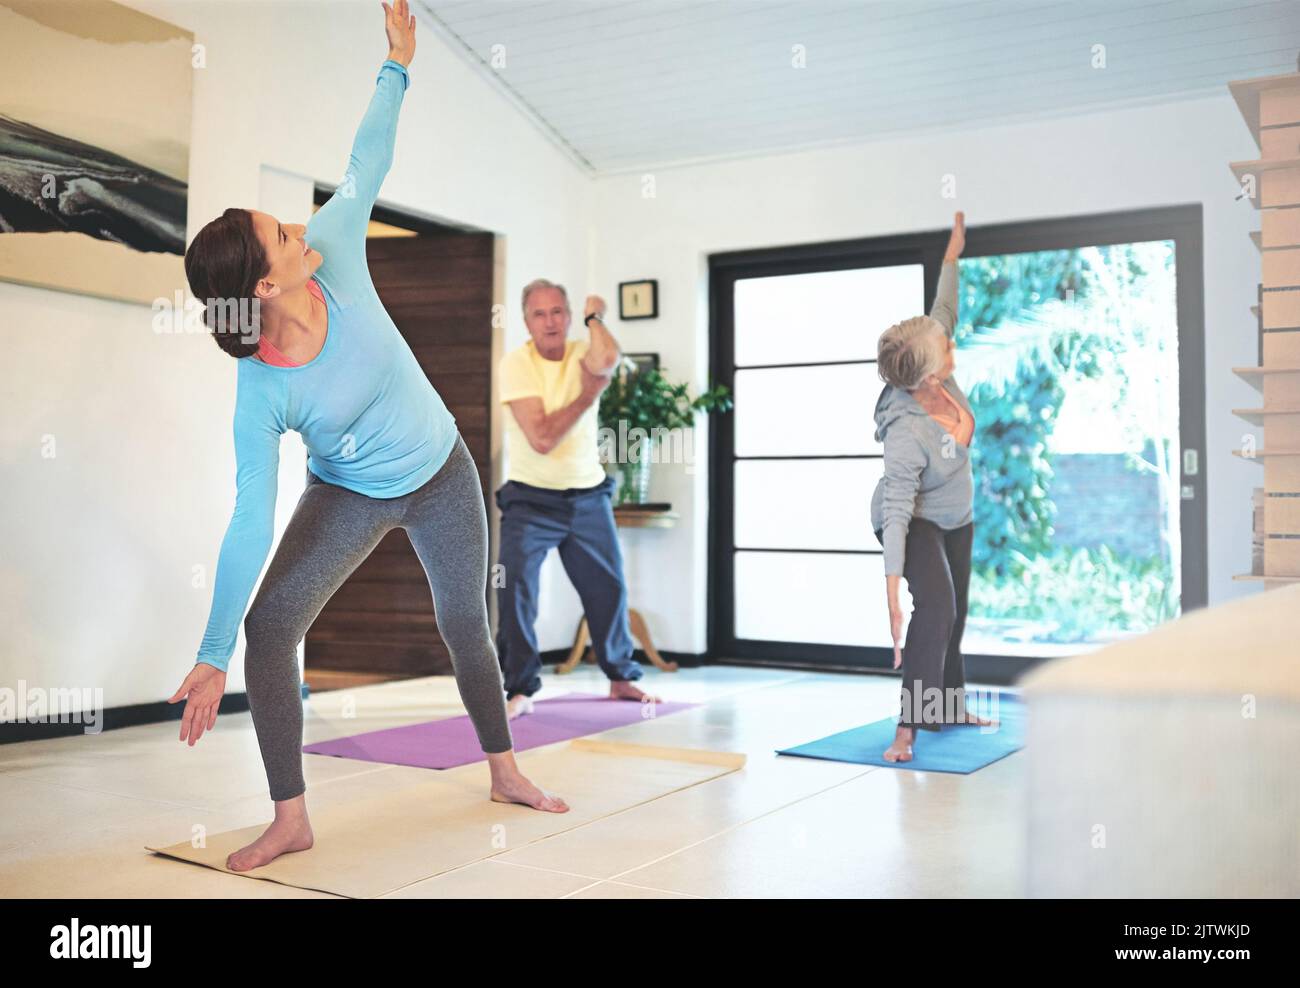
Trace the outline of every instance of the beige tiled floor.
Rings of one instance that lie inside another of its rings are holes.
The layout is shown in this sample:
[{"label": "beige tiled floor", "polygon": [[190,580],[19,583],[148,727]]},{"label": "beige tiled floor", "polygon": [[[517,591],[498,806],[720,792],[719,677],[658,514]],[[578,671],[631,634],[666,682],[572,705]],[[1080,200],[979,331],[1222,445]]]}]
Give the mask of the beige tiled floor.
[{"label": "beige tiled floor", "polygon": [[[604,737],[641,743],[745,752],[746,768],[391,893],[400,898],[627,898],[881,896],[1015,896],[1024,893],[1023,756],[1020,752],[967,777],[781,757],[773,751],[890,715],[897,707],[896,679],[714,666],[666,675],[647,669],[646,683],[666,698],[701,703],[701,708],[608,731]],[[168,723],[0,748],[0,896],[257,897],[332,898],[328,895],[235,876],[150,854],[143,845],[188,840],[204,829],[212,834],[269,820],[270,802],[249,714],[221,716],[216,729],[193,747],[177,743],[178,725]],[[452,679],[440,676],[317,694],[308,701],[307,742],[463,713]],[[384,790],[415,770],[320,756],[305,756],[309,807]],[[594,667],[565,677],[548,674],[542,698],[570,691],[604,692],[604,680]]]}]

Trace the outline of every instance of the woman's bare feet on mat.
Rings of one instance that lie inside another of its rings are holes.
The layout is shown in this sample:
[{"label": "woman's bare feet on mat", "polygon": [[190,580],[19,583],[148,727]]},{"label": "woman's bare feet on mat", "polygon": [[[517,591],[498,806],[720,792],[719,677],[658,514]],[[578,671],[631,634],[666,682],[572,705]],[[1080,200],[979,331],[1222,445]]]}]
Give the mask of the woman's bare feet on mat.
[{"label": "woman's bare feet on mat", "polygon": [[915,728],[897,727],[894,741],[883,754],[884,759],[889,762],[906,762],[912,760],[913,756],[912,746],[915,736]]},{"label": "woman's bare feet on mat", "polygon": [[610,681],[610,699],[633,700],[648,703],[659,703],[663,702],[659,697],[646,693],[629,681]]},{"label": "woman's bare feet on mat", "polygon": [[541,811],[561,813],[568,812],[569,808],[562,798],[545,792],[529,781],[518,769],[512,749],[504,752],[487,755],[491,776],[490,797],[492,801],[504,803],[519,803]]},{"label": "woman's bare feet on mat", "polygon": [[241,872],[264,866],[283,854],[310,849],[315,841],[306,812],[304,795],[277,803],[275,819],[257,840],[229,855],[225,866],[232,871]]},{"label": "woman's bare feet on mat", "polygon": [[533,712],[534,708],[533,702],[528,695],[519,694],[507,700],[507,715],[508,719],[514,719],[519,716]]}]

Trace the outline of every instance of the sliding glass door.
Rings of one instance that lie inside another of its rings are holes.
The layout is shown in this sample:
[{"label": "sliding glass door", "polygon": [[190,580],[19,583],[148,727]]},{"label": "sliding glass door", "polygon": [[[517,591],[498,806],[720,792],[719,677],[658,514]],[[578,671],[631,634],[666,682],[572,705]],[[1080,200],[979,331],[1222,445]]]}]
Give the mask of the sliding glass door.
[{"label": "sliding glass door", "polygon": [[[1204,478],[1198,459],[1204,433],[1199,211],[1189,208],[972,230],[961,266],[961,306],[955,373],[974,409],[975,545],[965,652],[972,675],[1008,679],[1037,658],[1087,650],[1152,627],[1205,600]],[[892,662],[881,549],[870,527],[869,502],[882,470],[882,448],[874,436],[873,408],[882,387],[875,365],[876,340],[888,325],[930,308],[946,231],[931,234],[718,256],[712,260],[713,375],[735,391],[735,412],[715,420],[711,510],[711,645],[716,656],[815,665],[886,666]]]}]

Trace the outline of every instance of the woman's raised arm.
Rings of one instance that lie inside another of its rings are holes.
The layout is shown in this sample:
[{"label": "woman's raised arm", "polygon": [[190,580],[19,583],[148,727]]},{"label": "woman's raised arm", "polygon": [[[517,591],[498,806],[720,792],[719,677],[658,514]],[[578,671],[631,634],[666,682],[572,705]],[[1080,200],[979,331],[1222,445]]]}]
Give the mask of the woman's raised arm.
[{"label": "woman's raised arm", "polygon": [[380,71],[376,91],[357,131],[345,181],[353,179],[355,198],[365,204],[366,220],[392,162],[398,114],[405,90],[409,84],[407,69],[415,53],[415,17],[409,13],[408,0],[397,0],[393,5],[381,2],[385,15],[385,29],[389,48],[387,57]]},{"label": "woman's raised arm", "polygon": [[953,229],[945,253],[934,302],[930,315],[944,326],[948,336],[953,336],[958,315],[958,291],[957,262],[964,249],[965,237],[964,212],[955,213]]},{"label": "woman's raised arm", "polygon": [[338,268],[342,262],[364,258],[364,241],[371,210],[392,163],[399,111],[409,82],[407,68],[415,52],[415,17],[410,15],[407,0],[399,0],[392,6],[383,2],[389,56],[381,66],[373,95],[356,133],[344,178],[329,201],[314,215],[308,225],[307,241],[321,253],[325,264]]}]

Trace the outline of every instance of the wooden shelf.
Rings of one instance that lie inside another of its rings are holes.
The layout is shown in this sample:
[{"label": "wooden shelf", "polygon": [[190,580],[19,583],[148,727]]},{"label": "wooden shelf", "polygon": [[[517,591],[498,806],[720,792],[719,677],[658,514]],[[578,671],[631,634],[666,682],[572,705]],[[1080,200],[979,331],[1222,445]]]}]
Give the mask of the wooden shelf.
[{"label": "wooden shelf", "polygon": [[632,505],[625,505],[614,508],[614,515],[617,526],[621,528],[674,528],[680,518],[679,514],[673,510],[653,509],[649,510],[639,509]]},{"label": "wooden shelf", "polygon": [[[1250,239],[1261,254],[1277,251],[1300,249],[1300,241],[1264,246],[1263,241],[1263,229],[1249,232]],[[1269,211],[1282,211],[1288,209],[1300,209],[1300,207],[1269,207]]]},{"label": "wooden shelf", "polygon": [[1269,408],[1265,409],[1231,409],[1233,414],[1255,425],[1264,426],[1263,417],[1270,415],[1300,415],[1300,408],[1290,409]]},{"label": "wooden shelf", "polygon": [[1231,450],[1233,456],[1252,461],[1267,458],[1285,457],[1292,456],[1300,456],[1300,449],[1259,449],[1252,455],[1248,456],[1239,450]]},{"label": "wooden shelf", "polygon": [[1232,372],[1241,378],[1257,390],[1263,391],[1263,379],[1265,375],[1276,373],[1283,373],[1300,374],[1300,366],[1283,366],[1281,367],[1233,367]]},{"label": "wooden shelf", "polygon": [[[1261,208],[1262,188],[1258,176],[1265,172],[1292,169],[1300,170],[1300,157],[1281,159],[1260,159],[1230,163],[1230,167],[1237,179],[1240,187],[1242,179],[1249,175],[1256,176],[1256,196],[1248,198],[1251,204],[1257,210]],[[1300,203],[1290,202],[1262,208],[1282,208],[1299,205]]]},{"label": "wooden shelf", "polygon": [[[1269,247],[1265,247],[1262,242],[1262,231],[1250,231],[1249,235],[1252,242],[1261,253],[1274,251],[1285,250],[1300,248],[1300,244],[1286,244]],[[1289,208],[1287,207],[1269,207],[1272,208]]]},{"label": "wooden shelf", "polygon": [[1259,134],[1259,97],[1261,92],[1271,89],[1300,88],[1300,73],[1283,74],[1229,82],[1228,86],[1233,96],[1257,146],[1262,147]]},{"label": "wooden shelf", "polygon": [[[1295,287],[1274,284],[1296,279],[1295,256],[1274,252],[1300,245],[1278,243],[1300,239],[1300,156],[1296,156],[1300,121],[1295,119],[1300,95],[1300,71],[1227,83],[1261,156],[1255,160],[1229,163],[1244,198],[1243,182],[1255,186],[1251,206],[1260,212],[1261,229],[1249,233],[1263,268],[1257,303],[1250,306],[1258,331],[1264,332],[1262,302],[1269,301],[1271,318],[1275,306],[1289,314],[1292,295],[1270,295],[1266,292],[1295,292]],[[1263,464],[1263,495],[1286,494],[1279,485],[1294,484],[1300,451],[1292,421],[1300,415],[1297,399],[1286,385],[1290,379],[1270,375],[1300,375],[1299,360],[1288,347],[1269,347],[1271,362],[1266,366],[1232,367],[1230,371],[1257,391],[1265,408],[1233,408],[1230,413],[1267,433],[1274,445],[1249,452],[1240,448],[1231,450],[1233,456]],[[1282,569],[1289,574],[1296,571],[1291,543],[1281,546],[1260,545],[1259,540],[1281,523],[1290,526],[1296,519],[1291,503],[1266,507],[1250,499],[1254,532],[1251,552],[1263,551],[1267,566],[1259,556],[1252,557],[1252,567]],[[1259,584],[1266,591],[1300,583],[1300,575],[1275,575],[1253,572],[1233,575],[1232,580]],[[1269,233],[1270,245],[1264,245],[1264,232]],[[1287,363],[1275,363],[1284,352]],[[1261,115],[1270,118],[1262,127]],[[1273,287],[1263,288],[1264,279]]]}]

